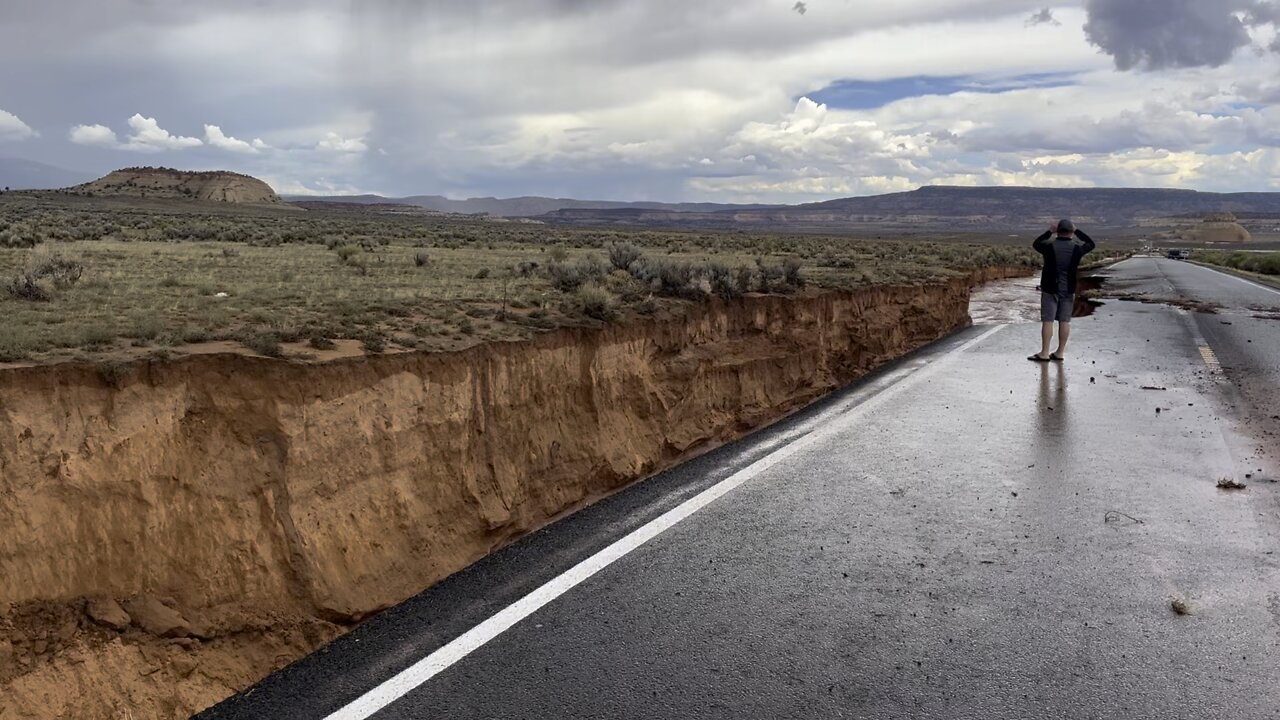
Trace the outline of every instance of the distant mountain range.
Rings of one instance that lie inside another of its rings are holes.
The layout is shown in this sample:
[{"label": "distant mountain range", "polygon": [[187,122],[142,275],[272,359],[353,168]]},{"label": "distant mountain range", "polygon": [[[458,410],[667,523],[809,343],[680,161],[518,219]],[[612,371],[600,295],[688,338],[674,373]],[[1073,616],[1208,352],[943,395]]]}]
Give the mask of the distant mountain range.
[{"label": "distant mountain range", "polygon": [[[966,231],[1019,230],[1067,216],[1084,226],[1131,227],[1161,227],[1176,219],[1201,218],[1209,214],[1232,213],[1248,226],[1250,220],[1272,226],[1280,216],[1280,192],[1210,193],[1189,190],[1126,188],[1053,189],[1049,188],[927,186],[914,191],[793,205],[597,201],[541,197],[449,199],[435,194],[393,198],[376,195],[338,196],[290,196],[283,200],[296,202],[299,209],[332,210],[355,206],[382,213],[429,212],[512,218],[533,218],[543,222],[595,226],[613,225],[678,228],[834,231],[856,229],[912,232],[921,229]],[[113,195],[278,205],[280,200],[267,184],[250,177],[222,171],[196,173],[157,168],[128,168],[91,182],[81,174],[32,161],[0,158],[0,188],[43,189],[68,187],[78,194]]]},{"label": "distant mountain range", "polygon": [[1020,228],[1053,218],[1070,217],[1085,225],[1134,226],[1162,218],[1191,217],[1227,212],[1244,217],[1265,217],[1280,214],[1280,193],[1210,193],[1187,190],[1108,188],[1081,189],[927,186],[911,192],[848,198],[798,205],[732,205],[728,204],[585,201],[542,197],[450,199],[439,196],[388,198],[375,195],[285,199],[368,204],[403,203],[446,213],[485,214],[497,217],[535,217],[546,222],[586,225],[619,225],[665,227],[831,229],[873,225],[879,227],[950,227],[958,229]]},{"label": "distant mountain range", "polygon": [[835,229],[857,226],[875,226],[891,230],[895,228],[944,227],[960,230],[985,230],[997,228],[1022,228],[1064,216],[1092,226],[1129,227],[1143,225],[1162,218],[1199,217],[1213,213],[1231,213],[1243,217],[1266,217],[1280,212],[1280,193],[1248,193],[1222,194],[1183,190],[1107,188],[1089,189],[1051,189],[1012,187],[969,187],[927,186],[914,191],[866,197],[845,198],[809,204],[690,213],[629,209],[594,210],[560,209],[542,218],[554,222],[588,225],[636,225],[678,227]]},{"label": "distant mountain range", "polygon": [[0,158],[0,189],[8,187],[14,190],[45,189],[57,189],[86,182],[93,179],[93,175],[69,170],[38,162],[16,158]]},{"label": "distant mountain range", "polygon": [[438,212],[460,214],[483,214],[495,217],[535,217],[563,209],[588,210],[636,209],[694,213],[756,209],[774,207],[769,205],[752,204],[680,203],[597,201],[529,196],[510,198],[496,198],[490,197],[455,200],[436,195],[422,195],[398,198],[393,198],[376,195],[356,195],[352,196],[285,196],[285,201],[341,203],[378,204],[391,203],[413,205]]}]

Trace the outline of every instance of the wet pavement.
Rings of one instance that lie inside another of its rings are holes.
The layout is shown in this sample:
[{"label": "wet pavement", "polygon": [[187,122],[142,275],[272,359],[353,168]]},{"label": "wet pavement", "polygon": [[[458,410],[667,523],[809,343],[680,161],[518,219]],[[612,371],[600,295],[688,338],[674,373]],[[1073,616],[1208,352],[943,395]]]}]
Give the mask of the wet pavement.
[{"label": "wet pavement", "polygon": [[1182,312],[1193,325],[1196,342],[1209,348],[1209,359],[1223,370],[1219,378],[1230,386],[1218,390],[1233,417],[1238,418],[1237,429],[1244,435],[1239,444],[1240,461],[1247,471],[1258,474],[1258,466],[1273,478],[1280,463],[1280,289],[1265,286],[1189,263],[1155,258],[1135,258],[1120,264],[1104,274],[1108,276],[1104,294],[1138,297],[1156,301],[1167,300],[1188,304],[1193,308],[1206,302],[1212,312]]},{"label": "wet pavement", "polygon": [[[340,718],[1280,718],[1280,486],[1257,477],[1242,491],[1219,491],[1215,481],[1267,462],[1254,456],[1257,402],[1232,376],[1263,360],[1280,330],[1280,321],[1219,334],[1220,318],[1163,305],[1113,301],[1077,323],[1067,363],[1039,366],[1024,359],[1038,344],[1038,323],[979,326],[905,359],[789,420],[614,496],[496,553],[209,713],[208,718],[325,717],[454,639],[530,592],[696,494],[759,467],[745,482],[585,579],[439,672],[372,715],[346,712]],[[1210,270],[1132,259],[1108,271],[1109,285],[1169,283],[1172,292],[1245,293],[1231,307],[1253,300],[1253,291],[1199,275]],[[1172,612],[1174,599],[1185,601],[1190,615]]]}]

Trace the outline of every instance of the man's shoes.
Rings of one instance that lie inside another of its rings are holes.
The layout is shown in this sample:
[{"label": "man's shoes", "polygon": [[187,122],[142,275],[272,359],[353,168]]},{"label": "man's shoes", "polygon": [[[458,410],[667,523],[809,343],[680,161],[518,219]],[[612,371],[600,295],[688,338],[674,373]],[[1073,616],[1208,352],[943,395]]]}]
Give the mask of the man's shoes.
[{"label": "man's shoes", "polygon": [[1050,358],[1046,358],[1042,357],[1038,354],[1034,354],[1027,359],[1034,362],[1045,363],[1050,362]]}]

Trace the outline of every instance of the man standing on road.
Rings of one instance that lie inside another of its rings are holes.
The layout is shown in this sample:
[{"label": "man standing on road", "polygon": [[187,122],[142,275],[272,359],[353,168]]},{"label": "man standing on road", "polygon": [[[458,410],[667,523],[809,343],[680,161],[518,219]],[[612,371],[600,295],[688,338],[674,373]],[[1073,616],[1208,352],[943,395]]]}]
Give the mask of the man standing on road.
[{"label": "man standing on road", "polygon": [[[1071,220],[1063,219],[1034,241],[1033,248],[1045,257],[1040,286],[1041,292],[1042,346],[1040,353],[1030,356],[1029,360],[1040,362],[1060,361],[1064,359],[1068,340],[1077,284],[1078,267],[1082,258],[1097,246],[1087,234],[1077,229]],[[1055,320],[1058,324],[1058,349],[1050,352]]]}]

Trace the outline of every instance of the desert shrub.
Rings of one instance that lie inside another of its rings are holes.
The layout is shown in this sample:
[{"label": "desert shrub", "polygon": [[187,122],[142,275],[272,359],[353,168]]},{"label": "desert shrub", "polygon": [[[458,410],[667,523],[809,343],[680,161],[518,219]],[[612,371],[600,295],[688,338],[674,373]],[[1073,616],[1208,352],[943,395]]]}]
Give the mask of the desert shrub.
[{"label": "desert shrub", "polygon": [[589,282],[597,282],[603,279],[606,273],[606,269],[602,262],[593,256],[587,256],[572,264],[553,261],[547,265],[548,279],[555,288],[566,293],[573,292],[583,285]]},{"label": "desert shrub", "polygon": [[374,332],[368,332],[361,339],[362,346],[365,351],[371,353],[382,353],[386,348],[386,343],[385,339],[380,333]]},{"label": "desert shrub", "polygon": [[0,362],[16,362],[28,359],[32,349],[22,343],[19,339],[0,336]]},{"label": "desert shrub", "polygon": [[755,272],[748,266],[744,265],[737,268],[736,277],[737,290],[739,294],[745,294],[752,291],[755,281]]},{"label": "desert shrub", "polygon": [[54,294],[48,283],[43,282],[26,273],[13,277],[6,286],[7,294],[14,299],[38,302],[46,302],[52,300]]},{"label": "desert shrub", "polygon": [[323,334],[318,332],[310,334],[308,342],[311,347],[318,350],[331,350],[336,346],[334,342]]},{"label": "desert shrub", "polygon": [[610,263],[617,269],[625,271],[629,269],[633,263],[639,260],[643,256],[639,247],[629,243],[615,243],[609,247],[608,255]]},{"label": "desert shrub", "polygon": [[163,321],[160,317],[153,315],[140,317],[135,320],[133,329],[129,332],[129,337],[147,341],[155,340],[164,329],[164,325]]},{"label": "desert shrub", "polygon": [[729,298],[738,297],[741,293],[734,274],[728,266],[716,261],[710,261],[705,266],[704,270],[711,292],[722,297]]},{"label": "desert shrub", "polygon": [[28,258],[25,273],[37,279],[47,278],[59,289],[65,289],[77,283],[83,275],[84,266],[79,262],[48,251],[44,247],[33,251]]},{"label": "desert shrub", "polygon": [[79,337],[78,345],[87,349],[99,349],[110,345],[114,342],[116,335],[112,330],[104,326],[92,325],[82,330]]},{"label": "desert shrub", "polygon": [[775,288],[780,283],[784,276],[784,272],[781,267],[773,265],[764,264],[759,266],[760,284],[762,291],[768,292]]},{"label": "desert shrub", "polygon": [[24,270],[7,283],[6,291],[14,299],[33,301],[48,301],[53,299],[55,289],[66,289],[77,283],[83,275],[84,266],[79,262],[51,252],[43,246],[31,251],[26,261]]},{"label": "desert shrub", "polygon": [[429,254],[425,252],[417,252],[414,257],[414,263],[416,267],[428,267],[431,263],[431,258]]},{"label": "desert shrub", "polygon": [[205,328],[199,328],[189,327],[183,329],[177,337],[184,343],[193,344],[207,342],[210,338],[210,334]]},{"label": "desert shrub", "polygon": [[40,243],[41,239],[35,228],[28,224],[22,223],[14,223],[0,232],[0,247],[9,248],[31,248]]},{"label": "desert shrub", "polygon": [[367,275],[369,271],[367,262],[362,257],[356,256],[350,256],[343,261],[344,265],[353,269],[360,275]]},{"label": "desert shrub", "polygon": [[[821,261],[821,266],[842,269],[857,269],[857,262],[854,258],[843,256],[827,255]],[[948,264],[955,264],[949,261]]]},{"label": "desert shrub", "polygon": [[334,247],[333,251],[341,262],[345,263],[349,263],[349,261],[363,250],[358,246],[349,244],[339,244]]},{"label": "desert shrub", "polygon": [[549,254],[551,258],[554,262],[561,263],[565,262],[568,258],[568,249],[561,245],[555,245],[550,249]]},{"label": "desert shrub", "polygon": [[694,267],[688,261],[680,261],[663,258],[645,258],[632,265],[631,273],[637,279],[650,284],[660,294],[671,296],[686,296],[698,292],[694,285],[697,274]]},{"label": "desert shrub", "polygon": [[540,266],[539,263],[531,261],[526,261],[519,263],[516,267],[516,272],[520,277],[525,278],[531,277],[537,270]]},{"label": "desert shrub", "polygon": [[1255,271],[1269,275],[1280,275],[1280,253],[1269,253],[1264,255],[1259,256],[1256,262]]},{"label": "desert shrub", "polygon": [[489,277],[490,273],[490,268],[482,268],[474,275],[474,279],[485,279]]},{"label": "desert shrub", "polygon": [[239,340],[242,345],[259,354],[269,357],[280,357],[283,353],[280,343],[280,338],[276,333],[267,331],[249,331],[241,334]]},{"label": "desert shrub", "polygon": [[782,267],[783,279],[788,286],[795,288],[803,287],[806,284],[801,271],[802,266],[799,260],[792,258],[788,258],[784,260]]},{"label": "desert shrub", "polygon": [[613,317],[613,299],[611,294],[604,288],[596,284],[587,284],[577,289],[574,296],[576,305],[581,312],[589,317],[601,320],[607,320]]},{"label": "desert shrub", "polygon": [[1270,275],[1280,275],[1280,252],[1258,253],[1210,251],[1196,251],[1194,256],[1196,260],[1240,270]]},{"label": "desert shrub", "polygon": [[222,255],[226,258],[233,258],[238,257],[240,253],[239,249],[230,247],[222,248]]}]

